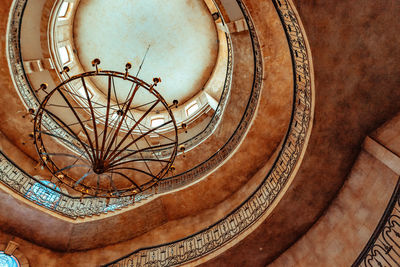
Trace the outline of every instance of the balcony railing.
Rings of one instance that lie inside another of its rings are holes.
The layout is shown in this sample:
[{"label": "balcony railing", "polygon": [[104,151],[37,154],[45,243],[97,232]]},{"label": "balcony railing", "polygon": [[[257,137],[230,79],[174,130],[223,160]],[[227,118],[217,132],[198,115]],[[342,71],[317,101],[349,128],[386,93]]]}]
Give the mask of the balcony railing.
[{"label": "balcony railing", "polygon": [[[146,195],[135,196],[135,198],[128,197],[116,199],[97,198],[91,197],[84,198],[74,197],[68,195],[49,186],[38,179],[28,174],[20,168],[2,152],[0,150],[0,181],[15,192],[27,199],[43,207],[68,217],[73,218],[97,215],[111,211],[110,206],[115,207],[119,209],[127,206],[139,201],[147,198]],[[46,203],[40,201],[36,201],[30,194],[39,184],[41,188],[46,188],[47,193],[57,197],[57,205],[46,205]]]}]

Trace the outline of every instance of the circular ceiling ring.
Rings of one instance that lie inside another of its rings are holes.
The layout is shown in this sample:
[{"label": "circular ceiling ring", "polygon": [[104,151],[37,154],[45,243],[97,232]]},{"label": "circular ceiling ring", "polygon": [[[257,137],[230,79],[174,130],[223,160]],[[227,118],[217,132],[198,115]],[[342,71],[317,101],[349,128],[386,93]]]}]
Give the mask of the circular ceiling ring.
[{"label": "circular ceiling ring", "polygon": [[[168,174],[177,155],[178,143],[178,128],[172,110],[173,105],[170,106],[155,88],[162,79],[154,78],[151,85],[136,77],[129,75],[127,63],[126,73],[98,69],[88,72],[73,76],[64,81],[48,93],[40,105],[34,119],[34,143],[41,162],[59,182],[84,195],[104,197],[116,197],[133,196],[154,186],[164,177]],[[108,83],[107,104],[105,105],[92,100],[90,89],[87,85],[88,81],[95,79],[106,79]],[[150,112],[156,108],[165,110],[169,114],[169,119],[149,129],[143,126],[142,122]],[[136,94],[146,94],[154,99],[149,103],[146,111],[134,114],[130,111],[135,110],[134,101]],[[130,91],[125,100],[112,104],[111,98],[118,99],[118,86],[130,86]],[[57,129],[47,129],[44,122],[49,119],[53,119],[58,125]],[[171,147],[171,153],[167,155],[156,153],[160,147]],[[165,126],[174,129],[168,136],[157,132]],[[151,136],[156,136],[163,139],[162,144],[151,145]],[[72,83],[81,85],[81,94],[69,88]]]}]

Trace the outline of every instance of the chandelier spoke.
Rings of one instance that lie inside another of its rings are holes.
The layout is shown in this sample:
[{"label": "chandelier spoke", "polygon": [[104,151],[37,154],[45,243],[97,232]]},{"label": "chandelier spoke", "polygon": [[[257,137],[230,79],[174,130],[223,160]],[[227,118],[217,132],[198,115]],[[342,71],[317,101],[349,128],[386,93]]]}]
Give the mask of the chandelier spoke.
[{"label": "chandelier spoke", "polygon": [[105,146],[106,139],[108,126],[108,122],[110,113],[111,92],[111,76],[109,76],[108,83],[108,88],[107,101],[106,118],[103,134],[103,139],[101,149],[100,158],[103,158],[103,153]]},{"label": "chandelier spoke", "polygon": [[71,103],[69,102],[67,98],[61,91],[62,90],[58,90],[58,91],[64,100],[70,108],[70,109],[75,117],[78,121],[88,140],[89,144],[90,147],[94,155],[94,149],[92,141],[89,134],[88,134],[87,130],[85,126],[81,120],[81,119],[77,113],[72,107]]},{"label": "chandelier spoke", "polygon": [[[111,163],[111,165],[115,166],[120,165],[120,163],[123,159],[128,158],[136,154],[141,152],[145,152],[149,150],[159,149],[162,148],[170,146],[172,146],[176,143],[169,143],[165,144],[149,147],[138,150],[137,150],[126,155],[120,158],[119,158]],[[119,164],[114,164],[117,163]],[[124,164],[123,162],[122,164]]]},{"label": "chandelier spoke", "polygon": [[91,165],[83,164],[74,164],[70,165],[58,170],[58,171],[55,172],[55,174],[57,174],[69,169],[79,167],[91,167]]},{"label": "chandelier spoke", "polygon": [[[130,135],[132,132],[145,117],[151,112],[160,101],[158,101],[152,105],[131,128],[128,132],[119,143],[115,148],[114,152],[110,154],[110,158],[113,159],[114,157],[113,155],[122,144]],[[134,143],[131,143],[125,147],[124,148],[123,150],[131,146]],[[119,154],[120,152],[116,153]]]},{"label": "chandelier spoke", "polygon": [[100,186],[100,174],[98,174],[97,177],[96,187],[95,196],[99,195],[98,194],[98,193]]},{"label": "chandelier spoke", "polygon": [[[143,136],[143,132],[141,128],[140,127],[141,124],[139,123],[137,126],[138,129]],[[147,139],[145,135],[144,134],[144,139],[148,146],[151,147],[151,146]],[[158,159],[159,159],[156,153],[152,152],[154,156]],[[163,136],[170,141],[175,141],[170,138]],[[135,119],[134,118],[132,114],[132,118],[135,122],[136,123]],[[138,149],[139,149],[136,143],[135,141],[135,144],[137,148]],[[151,129],[146,127],[146,129],[151,130]],[[157,133],[155,130],[152,132]],[[142,153],[139,154],[142,156]],[[162,166],[161,162],[160,163]],[[146,165],[147,167],[147,164]]]},{"label": "chandelier spoke", "polygon": [[[106,157],[110,151],[111,147],[113,144],[120,130],[124,119],[125,119],[127,111],[128,111],[131,104],[136,93],[140,86],[141,85],[137,84],[131,96],[127,105],[127,107],[125,110],[121,110],[122,112],[122,117],[115,132],[114,133],[113,137],[104,155],[104,157]],[[118,148],[117,146],[116,150]]]},{"label": "chandelier spoke", "polygon": [[[151,174],[152,172],[148,165],[146,161],[144,161],[146,167]],[[136,142],[134,144],[137,150],[139,150],[139,147]],[[133,141],[135,139],[133,135],[132,134],[128,135],[130,136]],[[143,159],[143,156],[141,152],[139,154],[142,159]],[[128,126],[126,122],[125,120],[125,124],[128,128]],[[129,150],[127,149],[126,149],[127,151]]]},{"label": "chandelier spoke", "polygon": [[84,154],[79,155],[81,156],[72,155],[74,154],[60,153],[42,153],[42,155],[53,156],[66,157],[70,157],[76,159],[82,159],[82,155]]},{"label": "chandelier spoke", "polygon": [[137,106],[130,108],[129,111],[138,109],[144,107],[153,103],[157,101],[158,100],[154,100],[152,101],[151,101],[147,103]]},{"label": "chandelier spoke", "polygon": [[81,78],[83,86],[87,99],[90,110],[93,126],[94,133],[95,135],[95,139],[96,153],[96,158],[98,158],[99,148],[98,140],[97,135],[97,130],[96,119],[93,108],[90,95],[89,94],[85,81],[84,77],[82,76]]},{"label": "chandelier spoke", "polygon": [[[137,126],[138,129],[141,134],[143,134],[143,132],[140,127],[141,126],[148,130],[152,129],[151,128],[146,126],[141,123],[140,122]],[[173,139],[166,136],[155,131],[153,132],[156,133],[156,134],[169,140],[170,141],[174,141]],[[130,111],[129,113],[131,116],[128,115],[128,117],[134,121],[135,123],[137,122],[134,118],[134,117]],[[147,139],[145,139],[147,143]]]},{"label": "chandelier spoke", "polygon": [[123,165],[124,164],[136,162],[142,162],[142,161],[144,162],[149,161],[165,163],[169,163],[169,161],[167,160],[158,159],[154,158],[139,158],[141,159],[136,159],[120,162],[117,164],[115,164],[111,165],[111,170],[114,167]]},{"label": "chandelier spoke", "polygon": [[[69,108],[68,106],[55,104],[50,104],[46,106],[53,107],[68,108]],[[79,106],[75,106],[72,108],[77,109],[89,109],[87,110],[91,109],[89,107]]]},{"label": "chandelier spoke", "polygon": [[[49,111],[45,109],[44,110],[44,111],[63,125],[68,132],[69,133],[78,141],[86,152],[92,163],[94,163],[94,159],[87,148],[87,144],[81,140],[77,134],[62,120],[56,115]],[[71,143],[71,142],[62,137],[58,137],[61,139],[69,143]],[[79,122],[79,126],[83,124]],[[72,145],[75,147],[76,147],[74,144]]]},{"label": "chandelier spoke", "polygon": [[[84,152],[83,151],[80,155],[72,164],[76,164],[82,157]],[[88,159],[88,161],[89,161],[89,160]]]},{"label": "chandelier spoke", "polygon": [[120,172],[118,172],[111,170],[113,174],[114,173],[120,175],[132,183],[135,187],[141,191],[142,191],[142,190],[138,184],[136,183],[126,175]]},{"label": "chandelier spoke", "polygon": [[115,185],[111,176],[107,174],[103,173],[104,174],[99,174],[101,175],[99,176],[104,175],[109,178],[110,183],[110,187],[114,190],[116,195],[118,196],[120,195],[118,190]]},{"label": "chandelier spoke", "polygon": [[93,171],[90,171],[90,170],[86,173],[77,181],[76,180],[75,184],[72,186],[75,187],[81,183],[88,175],[93,174]]},{"label": "chandelier spoke", "polygon": [[[65,88],[59,87],[61,88],[57,88],[62,91],[63,91],[68,94],[73,96],[81,100],[82,101],[88,100],[86,98],[86,97],[80,95],[76,93],[72,92],[69,90],[63,89]],[[105,106],[106,108],[106,106],[102,104],[95,101],[92,101],[92,103],[104,108]],[[117,104],[113,105],[110,107],[118,106]]]},{"label": "chandelier spoke", "polygon": [[130,147],[130,146],[138,141],[147,135],[151,133],[157,129],[162,127],[173,122],[172,120],[171,120],[148,131],[144,134],[140,135],[139,137],[132,141],[116,154],[111,158],[110,157],[110,161],[111,161],[117,157],[119,155],[125,150]]},{"label": "chandelier spoke", "polygon": [[[55,127],[46,129],[50,131],[52,131],[53,130],[62,128],[62,126],[57,126]],[[78,123],[80,122],[76,122],[76,123],[67,124],[65,125],[69,127],[74,126],[80,124]],[[99,119],[105,118],[105,115],[103,115],[101,116],[96,117]],[[88,120],[84,120],[82,121],[83,123],[91,121],[91,119],[86,119]]]},{"label": "chandelier spoke", "polygon": [[[162,137],[170,141],[174,141],[173,139],[158,132],[156,131],[151,132],[154,133],[161,137]],[[141,126],[147,130],[151,130],[151,128],[141,124]],[[139,132],[140,131],[143,135],[143,132],[139,127],[138,125]]]},{"label": "chandelier spoke", "polygon": [[111,138],[113,137],[116,130],[116,126],[119,122],[120,118],[120,116],[112,116],[108,126],[107,129],[109,129],[109,132],[106,136],[105,147],[101,150],[103,150],[103,156],[100,158],[104,158],[105,157],[104,152],[105,148],[111,145]]}]

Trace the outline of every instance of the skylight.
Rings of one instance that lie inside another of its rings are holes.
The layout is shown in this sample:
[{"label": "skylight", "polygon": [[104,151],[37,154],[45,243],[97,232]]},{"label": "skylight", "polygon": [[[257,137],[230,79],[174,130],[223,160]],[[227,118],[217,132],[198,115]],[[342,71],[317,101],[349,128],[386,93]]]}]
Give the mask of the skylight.
[{"label": "skylight", "polygon": [[164,118],[155,118],[151,120],[151,127],[154,128],[161,125],[165,122]]},{"label": "skylight", "polygon": [[68,2],[63,2],[61,5],[61,6],[59,10],[58,17],[61,18],[65,18],[67,14],[68,10],[69,4]]},{"label": "skylight", "polygon": [[65,64],[69,62],[70,61],[70,57],[67,49],[66,46],[64,46],[59,48],[59,53],[62,65],[63,64]]},{"label": "skylight", "polygon": [[199,107],[197,103],[195,102],[193,102],[187,106],[186,111],[187,116],[190,116],[197,111]]},{"label": "skylight", "polygon": [[50,208],[55,208],[60,200],[61,196],[60,194],[55,191],[61,191],[60,188],[50,181],[42,180],[41,183],[37,182],[26,192],[25,196],[29,199],[35,202],[40,205]]}]

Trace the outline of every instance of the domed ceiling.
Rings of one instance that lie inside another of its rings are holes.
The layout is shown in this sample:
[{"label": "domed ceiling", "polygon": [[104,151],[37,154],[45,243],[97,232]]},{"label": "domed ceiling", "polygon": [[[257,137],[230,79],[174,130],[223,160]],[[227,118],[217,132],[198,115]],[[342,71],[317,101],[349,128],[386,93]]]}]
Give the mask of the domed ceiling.
[{"label": "domed ceiling", "polygon": [[[101,69],[118,70],[122,68],[126,62],[131,62],[133,66],[132,71],[136,74],[140,71],[138,77],[146,81],[151,81],[155,77],[161,77],[162,83],[157,88],[169,104],[176,99],[180,103],[184,103],[196,95],[204,86],[210,77],[216,63],[218,52],[218,39],[215,23],[205,3],[200,1],[186,2],[177,0],[167,1],[154,0],[130,1],[121,0],[106,2],[99,0],[85,0],[79,2],[73,22],[73,41],[77,56],[85,71],[93,69],[91,62],[95,57],[102,60]],[[134,98],[137,105],[145,104],[150,100],[138,95]],[[95,85],[102,93],[107,93],[107,83]]]}]

